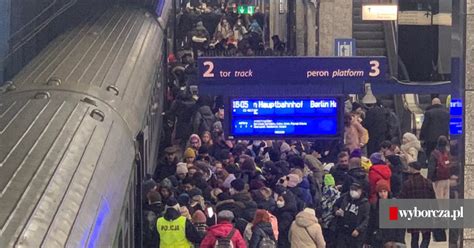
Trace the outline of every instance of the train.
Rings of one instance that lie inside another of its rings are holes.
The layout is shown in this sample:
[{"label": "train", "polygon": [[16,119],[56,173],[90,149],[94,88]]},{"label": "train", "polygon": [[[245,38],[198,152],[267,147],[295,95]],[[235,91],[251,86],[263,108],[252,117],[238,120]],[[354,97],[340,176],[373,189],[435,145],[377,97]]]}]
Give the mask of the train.
[{"label": "train", "polygon": [[116,5],[105,11],[85,17],[81,24],[56,38],[12,79],[6,91],[0,95],[0,247],[139,247],[140,243],[142,193],[141,182],[147,173],[152,173],[156,162],[167,77],[167,58],[173,38],[173,31],[170,27],[173,0],[159,0],[154,11],[131,5]]}]

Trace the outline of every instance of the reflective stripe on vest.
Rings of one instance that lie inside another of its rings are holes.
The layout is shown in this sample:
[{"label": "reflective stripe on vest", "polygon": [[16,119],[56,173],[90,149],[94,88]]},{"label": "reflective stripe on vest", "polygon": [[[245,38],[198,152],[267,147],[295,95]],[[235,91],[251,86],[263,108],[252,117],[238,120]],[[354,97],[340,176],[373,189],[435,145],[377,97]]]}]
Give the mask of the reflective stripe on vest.
[{"label": "reflective stripe on vest", "polygon": [[176,247],[177,248],[189,248],[192,244],[187,240],[185,232],[186,218],[181,216],[176,219],[172,221],[169,221],[162,217],[157,220],[157,230],[160,236],[160,248]]}]

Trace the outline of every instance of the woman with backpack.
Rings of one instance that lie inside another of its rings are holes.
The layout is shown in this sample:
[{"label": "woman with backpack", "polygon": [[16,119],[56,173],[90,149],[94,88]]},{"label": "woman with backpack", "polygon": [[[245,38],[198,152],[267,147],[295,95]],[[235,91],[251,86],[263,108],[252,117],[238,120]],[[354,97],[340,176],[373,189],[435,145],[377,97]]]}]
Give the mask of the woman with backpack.
[{"label": "woman with backpack", "polygon": [[440,136],[438,139],[436,148],[432,152],[428,164],[428,177],[433,183],[434,190],[436,195],[436,199],[449,199],[449,180],[451,176],[451,168],[450,157],[449,142],[446,136]]},{"label": "woman with backpack", "polygon": [[258,209],[255,214],[254,219],[252,223],[252,235],[249,244],[249,248],[276,248],[276,241],[270,220],[270,217],[267,211],[262,209]]},{"label": "woman with backpack", "polygon": [[292,247],[305,248],[322,248],[326,247],[325,239],[324,238],[321,227],[316,217],[315,210],[310,208],[305,208],[304,210],[297,214],[296,218],[293,222],[290,228],[289,235],[289,239]]}]

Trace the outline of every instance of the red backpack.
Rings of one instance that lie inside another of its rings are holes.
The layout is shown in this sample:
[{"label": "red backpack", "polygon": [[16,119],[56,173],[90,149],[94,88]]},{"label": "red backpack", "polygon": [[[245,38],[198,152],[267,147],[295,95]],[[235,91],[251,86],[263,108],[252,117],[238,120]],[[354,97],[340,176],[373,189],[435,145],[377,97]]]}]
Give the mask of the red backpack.
[{"label": "red backpack", "polygon": [[451,174],[451,166],[448,152],[443,153],[437,150],[433,150],[433,154],[436,159],[437,163],[436,164],[436,180],[445,180],[450,178]]}]

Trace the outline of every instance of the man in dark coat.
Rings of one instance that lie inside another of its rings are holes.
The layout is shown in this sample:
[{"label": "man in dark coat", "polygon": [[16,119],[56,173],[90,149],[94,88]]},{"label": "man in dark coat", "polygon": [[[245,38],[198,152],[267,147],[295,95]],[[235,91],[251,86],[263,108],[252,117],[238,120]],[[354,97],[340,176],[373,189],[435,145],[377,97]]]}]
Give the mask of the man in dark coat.
[{"label": "man in dark coat", "polygon": [[276,203],[277,207],[274,212],[274,215],[277,217],[278,223],[279,236],[278,241],[278,247],[290,247],[291,245],[288,238],[289,231],[291,224],[295,218],[297,211],[296,199],[294,195],[288,190],[282,187],[277,187],[274,192],[278,194],[278,197]]},{"label": "man in dark coat", "polygon": [[448,111],[441,103],[440,98],[433,98],[431,108],[425,112],[424,117],[423,123],[420,132],[420,140],[424,142],[425,152],[428,156],[435,149],[437,142],[438,137],[442,135],[449,137],[449,127],[450,115]]},{"label": "man in dark coat", "polygon": [[389,112],[382,106],[378,104],[375,105],[369,108],[369,109],[366,113],[366,117],[362,123],[364,127],[368,130],[369,136],[369,140],[367,144],[367,151],[369,155],[379,150],[379,145],[385,140],[389,130],[389,126],[387,121]]},{"label": "man in dark coat", "polygon": [[164,179],[176,173],[176,166],[178,162],[177,154],[176,154],[178,150],[177,147],[173,146],[165,149],[165,154],[163,158],[159,161],[154,174],[153,179],[156,181],[160,182]]},{"label": "man in dark coat", "polygon": [[340,152],[338,156],[338,161],[337,165],[331,168],[330,173],[333,177],[334,177],[336,186],[342,187],[347,176],[347,173],[349,169],[349,156],[350,155],[345,152]]},{"label": "man in dark coat", "polygon": [[[409,175],[407,180],[403,183],[402,190],[399,196],[400,199],[435,199],[435,192],[433,187],[433,183],[429,180],[425,178],[420,174],[421,164],[417,162],[414,162],[409,164],[413,171],[411,175]],[[407,232],[411,233],[412,237],[411,243],[413,247],[418,247],[420,232],[422,233],[422,242],[420,247],[428,247],[431,237],[431,230],[427,229],[408,229]]]}]

